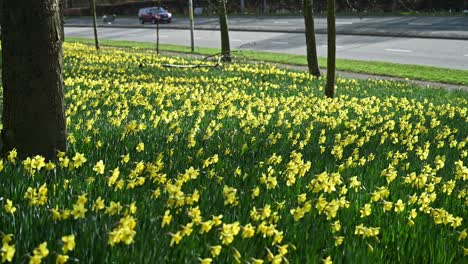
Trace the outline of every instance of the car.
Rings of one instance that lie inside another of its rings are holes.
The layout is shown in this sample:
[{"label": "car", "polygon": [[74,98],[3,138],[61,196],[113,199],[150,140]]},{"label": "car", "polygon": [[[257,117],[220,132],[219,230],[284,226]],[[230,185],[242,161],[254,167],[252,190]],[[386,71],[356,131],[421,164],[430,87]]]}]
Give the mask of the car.
[{"label": "car", "polygon": [[150,22],[154,24],[158,22],[159,23],[163,22],[167,23],[171,23],[172,19],[172,14],[165,9],[161,7],[147,7],[149,8],[144,8],[140,9],[138,15],[140,24],[144,24],[146,22]]}]

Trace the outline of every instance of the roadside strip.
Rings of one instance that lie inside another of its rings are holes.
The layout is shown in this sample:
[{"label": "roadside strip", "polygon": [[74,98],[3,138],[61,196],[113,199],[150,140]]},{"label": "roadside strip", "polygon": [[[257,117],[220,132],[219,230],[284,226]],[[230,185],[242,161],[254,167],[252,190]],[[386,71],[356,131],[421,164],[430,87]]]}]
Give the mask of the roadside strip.
[{"label": "roadside strip", "polygon": [[[468,91],[468,70],[462,70],[413,65],[400,64],[383,62],[337,59],[337,69],[343,72],[354,73],[359,73],[370,78],[378,77],[385,78],[389,78],[406,81],[413,80],[418,80],[432,87],[440,87],[452,89],[458,89]],[[264,52],[245,50],[232,50],[233,57],[245,61],[267,62],[276,64],[303,67],[307,65],[307,60],[305,55],[295,55],[280,53]],[[195,53],[189,52],[191,47],[167,44],[160,44],[160,50],[162,51],[194,56],[195,55],[211,55],[219,53],[221,49],[211,48],[196,48]],[[154,43],[142,42],[108,40],[102,39],[100,44],[109,46],[127,48],[139,48],[143,49],[154,50]],[[66,37],[66,42],[78,42],[86,44],[94,44],[94,40],[85,38]],[[326,68],[326,62],[325,58],[319,58],[319,67]]]}]

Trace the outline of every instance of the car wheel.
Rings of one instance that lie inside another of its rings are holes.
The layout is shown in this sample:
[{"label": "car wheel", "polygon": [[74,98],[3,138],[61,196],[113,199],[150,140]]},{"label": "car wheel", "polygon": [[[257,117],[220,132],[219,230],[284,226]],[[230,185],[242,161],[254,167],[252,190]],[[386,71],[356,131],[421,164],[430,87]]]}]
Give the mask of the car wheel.
[{"label": "car wheel", "polygon": [[144,19],[143,18],[139,18],[139,20],[140,24],[144,24]]}]

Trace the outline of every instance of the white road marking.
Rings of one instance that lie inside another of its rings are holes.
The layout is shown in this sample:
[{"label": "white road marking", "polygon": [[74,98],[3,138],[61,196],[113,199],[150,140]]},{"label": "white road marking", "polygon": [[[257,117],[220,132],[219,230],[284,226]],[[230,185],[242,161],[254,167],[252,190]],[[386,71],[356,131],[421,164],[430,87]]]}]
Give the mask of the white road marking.
[{"label": "white road marking", "polygon": [[287,24],[290,22],[286,21],[274,21],[275,24]]},{"label": "white road marking", "polygon": [[468,57],[468,54],[463,55],[466,57]]},{"label": "white road marking", "polygon": [[410,22],[412,23],[408,23],[408,25],[423,26],[429,26],[433,24],[431,23],[424,23],[414,22]]},{"label": "white road marking", "polygon": [[338,21],[335,23],[338,25],[349,25],[354,23],[352,22]]},{"label": "white road marking", "polygon": [[166,35],[161,35],[158,37],[163,38],[168,38],[170,36]]},{"label": "white road marking", "polygon": [[411,50],[397,49],[385,49],[385,51],[394,52],[402,52],[409,53],[413,52]]},{"label": "white road marking", "polygon": [[242,40],[240,39],[232,39],[233,42],[242,42]]},{"label": "white road marking", "polygon": [[[320,47],[324,47],[325,48],[329,46],[327,45],[320,45]],[[344,46],[336,46],[336,48],[344,48]]]},{"label": "white road marking", "polygon": [[290,43],[286,42],[276,42],[274,41],[271,43],[275,44],[286,45]]}]

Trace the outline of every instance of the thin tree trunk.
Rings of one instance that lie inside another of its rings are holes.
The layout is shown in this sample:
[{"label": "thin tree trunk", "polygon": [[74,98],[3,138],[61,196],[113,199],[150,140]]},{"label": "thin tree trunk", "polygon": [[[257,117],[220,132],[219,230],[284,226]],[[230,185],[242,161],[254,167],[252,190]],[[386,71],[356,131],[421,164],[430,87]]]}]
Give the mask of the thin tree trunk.
[{"label": "thin tree trunk", "polygon": [[64,106],[62,47],[63,40],[62,36],[63,26],[60,11],[60,0],[44,0],[40,1],[20,0],[3,0],[1,28],[2,54],[3,110],[2,120],[3,126],[1,137],[1,148],[3,153],[16,148],[20,157],[35,155],[41,155],[49,159],[55,158],[57,151],[66,151],[66,128]]},{"label": "thin tree trunk", "polygon": [[156,22],[156,52],[157,54],[161,53],[159,51],[159,45],[160,39],[159,34],[160,28],[159,23],[159,19],[157,19]]},{"label": "thin tree trunk", "polygon": [[392,3],[392,12],[398,12],[398,2],[397,0],[393,0]]},{"label": "thin tree trunk", "polygon": [[96,4],[95,0],[91,0],[90,3],[93,20],[94,37],[95,41],[95,46],[96,50],[99,50],[100,48],[99,42],[97,29],[96,12]]},{"label": "thin tree trunk", "polygon": [[[159,36],[160,28],[159,21],[160,23],[159,19],[156,19],[156,53],[159,55],[160,54],[159,49],[160,38]],[[158,6],[160,9],[162,5],[161,4],[161,0],[158,0]]]},{"label": "thin tree trunk", "polygon": [[224,57],[223,58],[224,61],[231,61],[230,54],[230,46],[229,33],[227,20],[226,7],[226,0],[219,0],[219,6],[218,10],[219,14],[219,19],[221,35],[221,51]]},{"label": "thin tree trunk", "polygon": [[303,0],[303,10],[305,25],[306,36],[307,56],[308,65],[309,73],[314,76],[318,77],[320,76],[320,72],[318,64],[317,52],[316,47],[315,31],[314,26],[312,0]]},{"label": "thin tree trunk", "polygon": [[244,0],[240,0],[240,12],[243,13],[245,12],[245,1]]},{"label": "thin tree trunk", "polygon": [[327,61],[327,81],[325,91],[326,96],[329,98],[333,98],[334,96],[335,71],[336,65],[336,35],[335,12],[335,0],[328,0],[327,25],[328,50]]},{"label": "thin tree trunk", "polygon": [[194,23],[193,6],[193,1],[191,0],[189,0],[189,16],[190,26],[191,44],[191,52],[193,53],[195,51],[194,44]]}]

